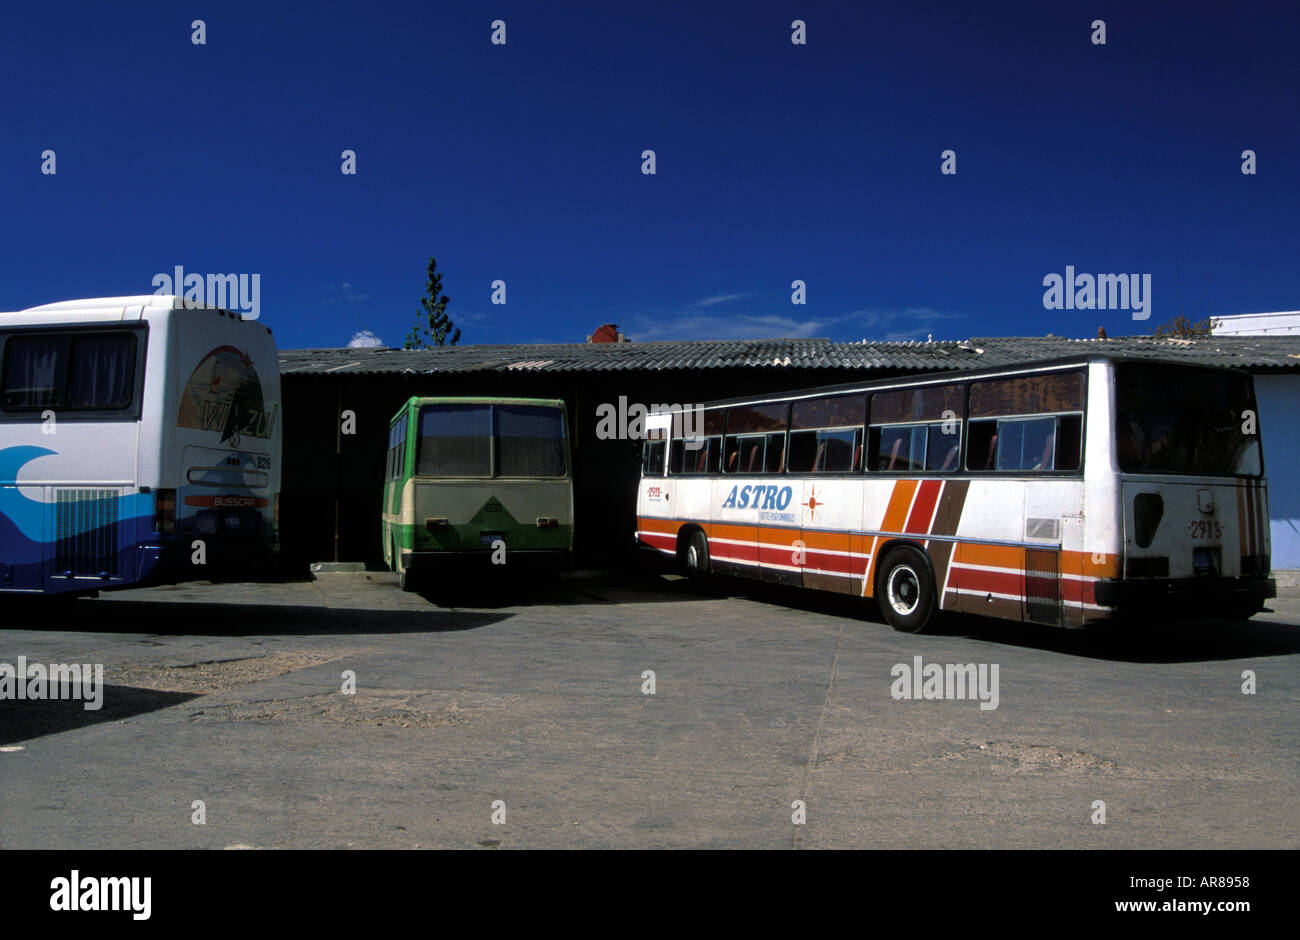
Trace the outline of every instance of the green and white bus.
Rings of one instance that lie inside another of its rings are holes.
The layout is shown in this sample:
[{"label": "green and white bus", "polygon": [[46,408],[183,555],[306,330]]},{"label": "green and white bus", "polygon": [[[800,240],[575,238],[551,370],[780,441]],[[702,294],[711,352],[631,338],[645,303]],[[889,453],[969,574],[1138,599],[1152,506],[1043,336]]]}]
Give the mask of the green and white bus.
[{"label": "green and white bus", "polygon": [[488,571],[519,565],[557,569],[571,563],[574,530],[571,457],[565,404],[562,400],[488,397],[411,397],[391,419],[382,518],[383,549],[387,565],[398,574],[403,590],[417,590],[428,570],[444,566],[468,565]]}]

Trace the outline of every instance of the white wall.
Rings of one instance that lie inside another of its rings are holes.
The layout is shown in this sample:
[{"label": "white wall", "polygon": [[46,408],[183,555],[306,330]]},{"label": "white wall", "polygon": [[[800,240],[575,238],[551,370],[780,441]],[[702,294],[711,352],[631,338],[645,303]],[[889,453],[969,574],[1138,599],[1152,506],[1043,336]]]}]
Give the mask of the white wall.
[{"label": "white wall", "polygon": [[1214,335],[1291,335],[1300,334],[1300,311],[1234,315],[1211,318],[1211,330]]},{"label": "white wall", "polygon": [[1255,385],[1268,486],[1272,559],[1273,570],[1300,569],[1300,419],[1300,374],[1255,374]]}]

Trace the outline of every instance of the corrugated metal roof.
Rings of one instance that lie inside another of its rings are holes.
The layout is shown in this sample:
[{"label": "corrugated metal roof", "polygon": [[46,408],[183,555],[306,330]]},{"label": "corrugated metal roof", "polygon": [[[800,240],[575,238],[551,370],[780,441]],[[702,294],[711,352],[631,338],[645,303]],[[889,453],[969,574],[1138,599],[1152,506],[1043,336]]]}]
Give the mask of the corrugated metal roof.
[{"label": "corrugated metal roof", "polygon": [[927,370],[958,368],[978,363],[979,355],[959,342],[861,343],[833,342],[827,339],[768,339],[764,340],[651,342],[646,343],[479,345],[451,346],[417,350],[369,348],[281,350],[281,370],[283,374],[320,373],[461,373],[479,371],[643,371],[727,368],[883,368]]},{"label": "corrugated metal roof", "polygon": [[1101,353],[1137,356],[1258,369],[1300,369],[1300,336],[1235,336],[1200,337],[1186,340],[1141,336],[1083,340],[1054,337],[992,337],[958,341],[916,342],[835,342],[825,339],[722,340],[591,344],[586,343],[449,346],[417,350],[381,348],[346,348],[281,350],[280,362],[282,374],[445,374],[482,371],[561,372],[690,370],[727,368],[886,369],[919,372],[971,368]]},{"label": "corrugated metal roof", "polygon": [[1257,370],[1300,369],[1300,336],[1212,335],[1186,339],[1134,336],[1105,339],[1071,339],[1059,337],[993,337],[971,339],[968,344],[983,351],[982,358],[985,363],[993,365],[1031,360],[1061,358],[1098,353],[1189,362],[1194,364],[1224,366]]}]

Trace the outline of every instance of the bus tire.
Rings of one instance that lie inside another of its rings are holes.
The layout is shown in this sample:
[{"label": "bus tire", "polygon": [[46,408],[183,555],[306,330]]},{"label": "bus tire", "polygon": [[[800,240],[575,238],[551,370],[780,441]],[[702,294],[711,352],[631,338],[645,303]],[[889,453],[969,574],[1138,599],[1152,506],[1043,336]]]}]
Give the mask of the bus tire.
[{"label": "bus tire", "polygon": [[702,531],[695,530],[691,535],[683,551],[682,560],[686,575],[693,579],[701,579],[710,573],[711,567],[707,539]]},{"label": "bus tire", "polygon": [[400,589],[405,592],[414,592],[418,589],[417,579],[409,568],[400,567],[400,556],[397,552],[395,544],[391,545],[392,559],[392,568],[398,574],[399,585]]},{"label": "bus tire", "polygon": [[918,550],[908,546],[900,546],[890,551],[884,558],[877,579],[876,596],[883,617],[894,629],[908,633],[920,633],[933,623],[935,607],[935,588],[927,558]]}]

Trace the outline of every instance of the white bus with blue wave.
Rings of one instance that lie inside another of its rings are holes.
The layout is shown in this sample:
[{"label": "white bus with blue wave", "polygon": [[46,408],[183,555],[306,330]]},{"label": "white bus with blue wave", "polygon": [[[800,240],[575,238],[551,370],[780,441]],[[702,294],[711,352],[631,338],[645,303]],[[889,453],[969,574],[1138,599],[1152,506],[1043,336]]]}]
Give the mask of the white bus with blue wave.
[{"label": "white bus with blue wave", "polygon": [[278,544],[281,432],[278,354],[270,329],[236,313],[163,294],[68,301],[0,315],[0,593],[77,594],[154,582],[207,577],[214,566],[273,558]]}]

